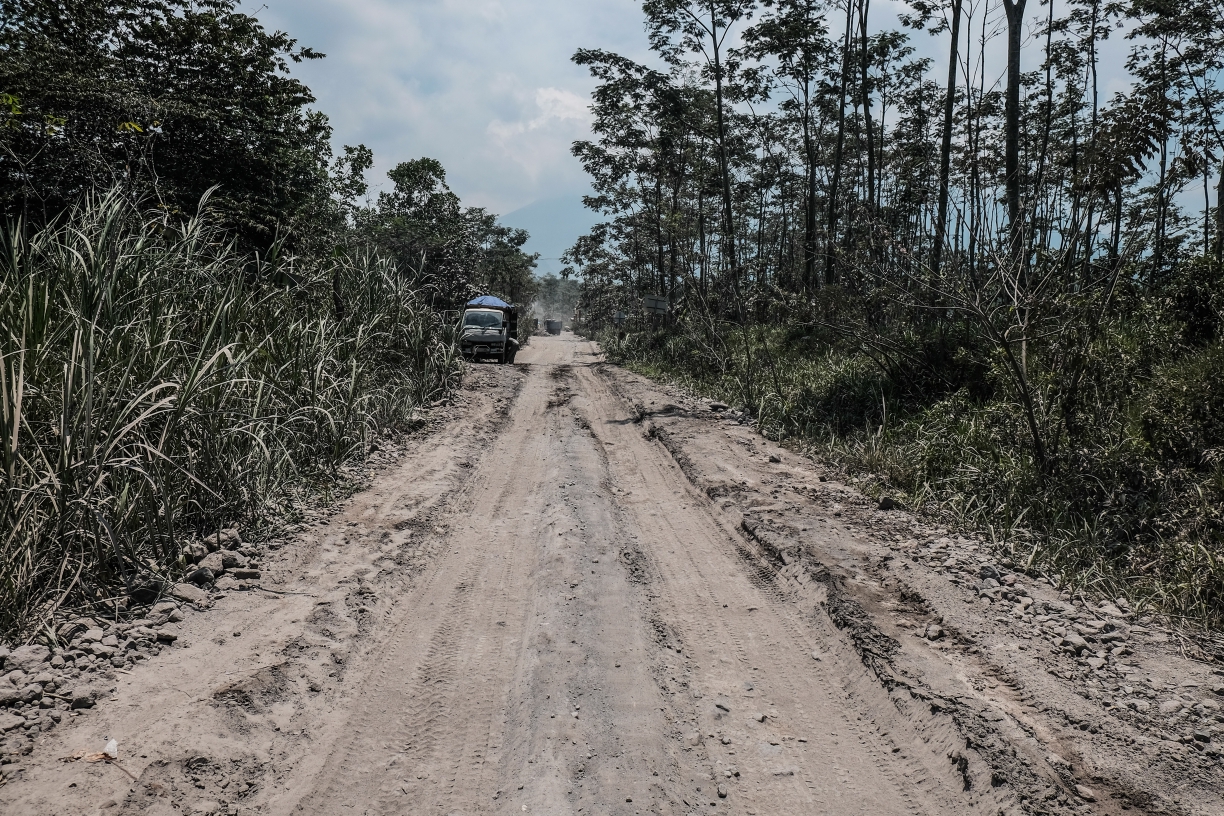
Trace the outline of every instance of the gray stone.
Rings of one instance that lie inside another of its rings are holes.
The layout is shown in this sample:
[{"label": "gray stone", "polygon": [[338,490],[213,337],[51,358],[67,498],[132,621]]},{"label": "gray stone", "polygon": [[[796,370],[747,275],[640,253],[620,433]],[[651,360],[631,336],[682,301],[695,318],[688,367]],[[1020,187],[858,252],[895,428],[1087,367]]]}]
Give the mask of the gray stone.
[{"label": "gray stone", "polygon": [[995,566],[988,564],[984,564],[980,566],[979,573],[979,577],[986,581],[988,579],[997,581],[1000,577],[1000,571]]},{"label": "gray stone", "polygon": [[178,604],[173,601],[161,601],[152,608],[151,613],[155,615],[167,615],[178,609]]},{"label": "gray stone", "polygon": [[239,531],[235,528],[223,530],[216,534],[206,537],[203,542],[210,552],[215,552],[219,550],[234,550],[238,548],[242,545],[242,541]]},{"label": "gray stone", "polygon": [[1158,709],[1161,714],[1170,715],[1179,712],[1185,705],[1179,700],[1166,700],[1159,704]]},{"label": "gray stone", "polygon": [[156,632],[157,640],[169,643],[176,641],[180,635],[179,627],[172,624],[167,624]]},{"label": "gray stone", "polygon": [[215,582],[215,576],[212,570],[205,566],[201,566],[189,572],[185,577],[187,581],[193,584],[200,586],[211,584]]},{"label": "gray stone", "polygon": [[237,568],[244,568],[248,567],[249,563],[246,557],[237,552],[227,550],[218,554],[221,556],[223,565],[226,570]]},{"label": "gray stone", "polygon": [[8,732],[25,725],[25,719],[10,713],[0,713],[0,732]]},{"label": "gray stone", "polygon": [[1087,801],[1096,801],[1096,793],[1091,789],[1082,785],[1076,785],[1075,788],[1076,794],[1081,798]]},{"label": "gray stone", "polygon": [[193,585],[180,583],[171,588],[170,595],[182,601],[197,604],[205,603],[208,598],[207,593]]},{"label": "gray stone", "polygon": [[726,785],[721,784],[717,786],[717,793],[718,797],[723,799],[727,798],[728,794],[728,789]]},{"label": "gray stone", "polygon": [[203,558],[199,563],[199,568],[211,570],[214,576],[218,576],[224,573],[226,567],[225,562],[227,553],[217,552],[213,552]]},{"label": "gray stone", "polygon": [[20,670],[30,674],[42,669],[43,664],[47,663],[50,658],[50,651],[47,647],[40,645],[26,645],[13,650],[5,659],[5,669]]},{"label": "gray stone", "polygon": [[235,568],[227,573],[235,579],[253,580],[257,580],[261,578],[261,571],[256,569],[244,568]]},{"label": "gray stone", "polygon": [[105,636],[101,641],[101,645],[113,648],[117,647],[119,644],[118,638],[114,635]]},{"label": "gray stone", "polygon": [[928,640],[934,641],[942,638],[945,634],[943,627],[936,623],[931,623],[925,628],[924,637]]},{"label": "gray stone", "polygon": [[69,695],[71,708],[75,710],[92,708],[94,705],[94,700],[92,695],[88,689],[84,688],[73,689]]},{"label": "gray stone", "polygon": [[1104,658],[1096,657],[1092,657],[1085,660],[1088,666],[1095,670],[1103,668],[1107,662]]},{"label": "gray stone", "polygon": [[21,694],[20,690],[14,687],[6,685],[0,685],[0,706],[10,706],[21,700]]},{"label": "gray stone", "polygon": [[97,628],[97,623],[91,618],[79,618],[72,621],[66,622],[61,625],[57,631],[57,636],[63,641],[69,641],[74,638],[91,629]]},{"label": "gray stone", "polygon": [[1060,645],[1073,651],[1078,654],[1088,648],[1087,642],[1081,637],[1075,634],[1069,634],[1061,638]]},{"label": "gray stone", "polygon": [[91,628],[83,633],[81,636],[81,640],[88,642],[101,642],[104,636],[103,630],[99,628]]}]

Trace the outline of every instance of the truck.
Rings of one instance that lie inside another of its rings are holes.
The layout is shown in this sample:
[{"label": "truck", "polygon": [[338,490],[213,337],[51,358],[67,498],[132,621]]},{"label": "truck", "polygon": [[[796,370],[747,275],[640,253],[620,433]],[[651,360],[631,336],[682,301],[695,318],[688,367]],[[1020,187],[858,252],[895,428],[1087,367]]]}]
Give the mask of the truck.
[{"label": "truck", "polygon": [[512,364],[519,348],[517,339],[518,327],[518,316],[516,307],[494,296],[482,295],[467,302],[462,313],[459,330],[460,350],[466,360],[474,362],[481,359],[493,359],[502,364]]}]

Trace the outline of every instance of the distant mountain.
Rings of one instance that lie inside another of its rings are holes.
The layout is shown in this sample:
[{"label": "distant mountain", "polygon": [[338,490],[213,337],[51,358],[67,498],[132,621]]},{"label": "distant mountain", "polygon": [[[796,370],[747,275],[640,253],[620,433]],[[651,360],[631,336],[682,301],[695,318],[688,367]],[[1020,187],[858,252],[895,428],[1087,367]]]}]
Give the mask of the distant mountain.
[{"label": "distant mountain", "polygon": [[541,199],[503,216],[499,220],[505,226],[526,229],[530,234],[530,239],[525,247],[525,251],[539,253],[538,274],[558,274],[564,265],[559,260],[562,253],[570,247],[578,237],[588,232],[593,225],[599,222],[599,216],[583,206],[580,194]]}]

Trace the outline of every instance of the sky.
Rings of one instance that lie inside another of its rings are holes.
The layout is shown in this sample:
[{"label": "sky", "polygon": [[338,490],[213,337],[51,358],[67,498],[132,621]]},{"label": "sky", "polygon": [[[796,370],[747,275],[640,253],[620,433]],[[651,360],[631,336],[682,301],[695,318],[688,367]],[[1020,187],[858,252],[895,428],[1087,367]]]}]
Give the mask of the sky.
[{"label": "sky", "polygon": [[327,57],[293,66],[293,73],[310,87],[335,130],[335,145],[364,143],[374,151],[375,167],[368,178],[376,187],[385,181],[385,172],[399,162],[424,156],[439,159],[447,170],[449,184],[467,206],[481,206],[504,216],[503,223],[526,228],[535,236],[527,248],[544,256],[541,271],[556,271],[561,265],[549,262],[598,219],[581,207],[580,197],[590,191],[584,171],[570,153],[572,141],[589,137],[589,96],[594,84],[586,70],[569,62],[578,47],[600,47],[643,60],[648,58],[640,7],[636,0],[266,0],[256,14],[267,28],[283,30]]},{"label": "sky", "polygon": [[[270,29],[281,29],[327,58],[293,65],[293,73],[314,91],[318,109],[330,116],[336,146],[363,143],[373,150],[376,165],[367,178],[376,189],[386,181],[386,171],[401,161],[427,156],[443,162],[450,186],[467,206],[480,206],[502,215],[502,222],[533,233],[527,249],[541,254],[540,272],[560,271],[559,254],[599,219],[580,205],[581,196],[589,191],[586,175],[569,151],[573,141],[590,137],[589,96],[595,82],[569,59],[578,47],[608,49],[641,62],[655,62],[647,49],[640,0],[262,0],[247,0],[246,7]],[[1103,99],[1129,84],[1120,68],[1125,48],[1119,35],[1102,51]],[[937,80],[946,75],[947,38],[913,32],[911,41],[920,55],[932,57]],[[897,0],[873,3],[873,27],[897,28],[896,15],[906,7]],[[998,38],[988,48],[987,86],[1002,76],[1004,43]],[[1025,69],[1040,61],[1038,6],[1031,16]],[[968,0],[966,11],[979,7],[984,0]],[[991,11],[992,29],[1001,14]],[[830,14],[831,29],[839,16]]]}]

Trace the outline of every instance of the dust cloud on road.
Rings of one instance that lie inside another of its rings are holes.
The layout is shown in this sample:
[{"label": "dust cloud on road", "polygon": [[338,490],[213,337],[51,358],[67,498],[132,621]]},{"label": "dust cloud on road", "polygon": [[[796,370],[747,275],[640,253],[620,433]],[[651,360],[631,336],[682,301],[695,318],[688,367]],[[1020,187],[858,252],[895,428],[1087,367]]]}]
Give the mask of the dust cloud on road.
[{"label": "dust cloud on road", "polygon": [[[1100,614],[1022,576],[994,594],[947,580],[958,554],[986,571],[985,548],[894,511],[883,512],[803,458],[765,442],[717,406],[668,392],[602,362],[597,346],[568,334],[534,338],[514,366],[475,366],[456,405],[439,407],[440,422],[381,467],[367,489],[302,532],[257,586],[186,606],[180,643],[146,665],[100,679],[98,705],[39,738],[0,794],[5,814],[644,814],[885,814],[1223,812],[1216,754],[1172,743],[1123,702],[1122,678],[1145,674],[1143,635],[1127,633],[1131,663],[1085,668],[1045,624]],[[1194,678],[1195,698],[1211,723],[1211,671],[1152,646],[1151,659],[1169,677]],[[58,761],[113,738],[120,748],[116,762]]]}]

